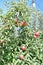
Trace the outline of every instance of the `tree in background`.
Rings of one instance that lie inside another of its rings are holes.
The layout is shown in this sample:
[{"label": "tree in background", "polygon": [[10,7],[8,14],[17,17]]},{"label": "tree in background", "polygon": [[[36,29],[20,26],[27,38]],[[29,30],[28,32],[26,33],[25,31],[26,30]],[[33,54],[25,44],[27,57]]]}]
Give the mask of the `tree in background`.
[{"label": "tree in background", "polygon": [[[14,1],[9,4],[10,5],[8,9],[8,13],[7,11],[6,15],[2,16],[1,19],[3,23],[1,27],[0,28],[0,64],[3,65],[43,65],[43,31],[38,28],[36,27],[38,26],[34,26],[35,24],[36,23],[33,24],[30,22],[37,21],[37,19],[36,21],[37,17],[35,20],[34,16],[37,16],[38,14],[38,19],[41,20],[43,19],[41,16],[42,16],[40,12],[39,14],[39,11],[36,10],[31,7],[30,8],[27,4],[27,1],[25,0],[22,1],[16,2]],[[32,26],[34,27],[31,27]]]}]

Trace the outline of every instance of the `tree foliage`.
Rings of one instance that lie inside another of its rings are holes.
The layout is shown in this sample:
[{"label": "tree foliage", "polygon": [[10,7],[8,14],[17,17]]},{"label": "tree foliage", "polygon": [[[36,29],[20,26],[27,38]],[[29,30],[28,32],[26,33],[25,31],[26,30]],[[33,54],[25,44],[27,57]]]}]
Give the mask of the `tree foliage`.
[{"label": "tree foliage", "polygon": [[2,18],[0,18],[2,22],[2,26],[0,26],[0,65],[43,65],[43,30],[42,32],[43,27],[41,30],[41,28],[37,28],[37,27],[39,25],[36,24],[37,26],[36,26],[34,26],[36,22],[38,19],[38,23],[40,21],[41,24],[40,25],[39,27],[43,25],[42,24],[41,21],[42,23],[43,17],[40,12],[36,10],[31,7],[30,7],[27,5],[25,0],[24,1],[23,3],[22,1],[16,2],[11,2],[9,8],[8,9],[8,13],[7,11],[6,15],[0,17]]}]

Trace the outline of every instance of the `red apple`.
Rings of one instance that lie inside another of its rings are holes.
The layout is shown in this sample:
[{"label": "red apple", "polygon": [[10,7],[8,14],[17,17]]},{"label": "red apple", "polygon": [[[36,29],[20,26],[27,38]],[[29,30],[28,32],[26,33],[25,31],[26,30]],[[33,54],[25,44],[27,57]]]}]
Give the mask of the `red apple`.
[{"label": "red apple", "polygon": [[21,22],[20,25],[23,26],[27,26],[27,23],[25,22]]},{"label": "red apple", "polygon": [[26,50],[26,46],[22,46],[22,51],[25,51]]},{"label": "red apple", "polygon": [[19,57],[20,60],[23,60],[24,58],[23,54],[22,56],[21,54]]},{"label": "red apple", "polygon": [[40,35],[40,32],[36,32],[35,35],[38,36]]},{"label": "red apple", "polygon": [[37,32],[34,34],[34,38],[35,38],[39,37],[40,33],[41,32]]}]

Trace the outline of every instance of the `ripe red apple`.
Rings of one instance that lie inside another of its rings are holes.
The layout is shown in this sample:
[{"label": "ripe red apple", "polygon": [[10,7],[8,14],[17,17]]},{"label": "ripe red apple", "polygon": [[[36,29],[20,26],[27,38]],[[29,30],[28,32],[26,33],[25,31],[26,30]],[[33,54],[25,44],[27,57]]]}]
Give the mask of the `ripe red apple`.
[{"label": "ripe red apple", "polygon": [[22,56],[21,54],[19,57],[20,60],[23,60],[24,58],[23,54]]},{"label": "ripe red apple", "polygon": [[34,34],[34,38],[35,38],[39,37],[40,33],[41,32],[37,32]]},{"label": "ripe red apple", "polygon": [[40,35],[40,32],[36,32],[35,35],[38,36]]},{"label": "ripe red apple", "polygon": [[26,50],[26,46],[22,46],[22,51],[25,51]]},{"label": "ripe red apple", "polygon": [[27,23],[25,22],[21,22],[20,25],[23,26],[27,26]]}]

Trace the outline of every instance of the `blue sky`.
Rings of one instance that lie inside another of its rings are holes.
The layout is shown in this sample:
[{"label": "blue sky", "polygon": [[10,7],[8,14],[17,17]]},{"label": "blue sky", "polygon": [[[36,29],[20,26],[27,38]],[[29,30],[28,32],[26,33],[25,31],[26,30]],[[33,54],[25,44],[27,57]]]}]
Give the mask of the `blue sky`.
[{"label": "blue sky", "polygon": [[[42,12],[43,14],[43,0],[36,0],[36,8]],[[4,6],[6,0],[0,0],[0,8],[2,8],[5,14],[6,10],[5,4]],[[29,0],[29,4],[32,4],[32,0]],[[8,0],[6,1],[10,1],[12,0]]]}]

